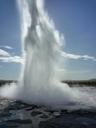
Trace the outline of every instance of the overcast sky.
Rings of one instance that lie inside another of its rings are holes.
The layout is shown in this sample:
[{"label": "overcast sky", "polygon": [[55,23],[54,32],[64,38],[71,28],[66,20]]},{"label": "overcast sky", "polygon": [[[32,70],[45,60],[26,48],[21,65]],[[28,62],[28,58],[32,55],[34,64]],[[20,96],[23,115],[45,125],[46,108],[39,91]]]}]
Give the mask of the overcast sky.
[{"label": "overcast sky", "polygon": [[[45,8],[47,11],[49,15],[53,20],[55,23],[57,29],[64,35],[65,41],[64,53],[64,57],[66,61],[64,65],[64,70],[61,71],[64,72],[64,79],[89,79],[96,78],[96,58],[95,60],[96,54],[96,0],[46,0],[45,3]],[[22,62],[21,54],[20,27],[20,20],[19,13],[17,9],[16,0],[0,0],[0,79],[18,79],[19,77],[21,64]]]}]

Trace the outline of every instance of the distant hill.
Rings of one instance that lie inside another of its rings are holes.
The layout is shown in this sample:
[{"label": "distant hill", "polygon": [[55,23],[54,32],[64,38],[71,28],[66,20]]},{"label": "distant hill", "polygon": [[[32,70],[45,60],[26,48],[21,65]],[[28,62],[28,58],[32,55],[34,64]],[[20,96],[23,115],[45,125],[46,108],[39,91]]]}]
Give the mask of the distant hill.
[{"label": "distant hill", "polygon": [[[92,79],[88,80],[66,80],[62,81],[62,83],[66,83],[67,84],[71,87],[72,86],[96,86],[96,79]],[[6,84],[9,84],[10,86],[10,83],[17,83],[19,81],[13,80],[0,80],[0,86],[2,86]]]},{"label": "distant hill", "polygon": [[93,79],[89,80],[67,80],[61,81],[64,83],[66,83],[70,86],[96,86],[96,79]]},{"label": "distant hill", "polygon": [[96,79],[89,79],[92,81],[96,81]]}]

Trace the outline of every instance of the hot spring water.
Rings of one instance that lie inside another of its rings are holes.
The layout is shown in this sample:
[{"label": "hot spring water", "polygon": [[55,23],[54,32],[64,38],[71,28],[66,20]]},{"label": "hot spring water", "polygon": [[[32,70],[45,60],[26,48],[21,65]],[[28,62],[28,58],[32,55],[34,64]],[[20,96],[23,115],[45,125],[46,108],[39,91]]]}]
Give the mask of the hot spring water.
[{"label": "hot spring water", "polygon": [[15,99],[24,101],[25,102],[35,104],[46,105],[54,107],[58,107],[67,108],[73,105],[77,107],[79,107],[96,106],[95,101],[95,100],[92,95],[85,91],[83,93],[77,88],[71,88],[66,84],[64,84],[60,82],[60,78],[58,76],[58,70],[63,68],[63,64],[64,65],[62,56],[63,50],[63,45],[64,41],[63,40],[63,36],[57,31],[53,22],[48,16],[44,8],[44,1],[42,0],[18,0],[18,4],[20,12],[21,21],[22,35],[22,44],[25,61],[24,62],[24,67],[22,72],[22,77],[18,85],[8,86],[7,85],[4,87],[0,89],[1,90],[0,92],[1,96],[2,96]]}]

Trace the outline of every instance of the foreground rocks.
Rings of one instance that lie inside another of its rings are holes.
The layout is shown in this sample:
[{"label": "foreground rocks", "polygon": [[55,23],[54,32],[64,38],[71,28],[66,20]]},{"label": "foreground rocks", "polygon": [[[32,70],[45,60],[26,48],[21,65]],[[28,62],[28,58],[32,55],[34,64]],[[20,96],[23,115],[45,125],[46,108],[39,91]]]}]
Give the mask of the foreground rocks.
[{"label": "foreground rocks", "polygon": [[5,99],[1,99],[0,102],[0,128],[96,128],[96,110],[77,110],[73,111],[63,110],[54,110],[47,108],[43,106],[30,105],[20,102],[14,101],[10,101]]}]

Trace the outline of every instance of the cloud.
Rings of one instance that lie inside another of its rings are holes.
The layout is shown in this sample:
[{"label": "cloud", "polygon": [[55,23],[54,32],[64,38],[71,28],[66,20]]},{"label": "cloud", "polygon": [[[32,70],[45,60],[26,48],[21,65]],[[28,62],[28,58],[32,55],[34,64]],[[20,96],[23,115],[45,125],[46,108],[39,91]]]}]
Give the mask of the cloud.
[{"label": "cloud", "polygon": [[10,55],[7,51],[0,49],[0,50],[0,57],[6,57],[4,56],[9,57]]},{"label": "cloud", "polygon": [[19,63],[23,64],[24,61],[22,60],[24,60],[23,57],[17,56],[11,56],[7,57],[0,57],[0,61],[2,62],[13,63]]},{"label": "cloud", "polygon": [[70,59],[77,60],[81,59],[79,60],[89,60],[96,61],[96,58],[92,56],[86,55],[82,55],[72,54],[64,52],[62,52],[61,55],[65,58]]},{"label": "cloud", "polygon": [[10,46],[6,46],[8,45],[4,46],[6,49],[14,49]]},{"label": "cloud", "polygon": [[0,45],[0,48],[11,49],[9,50],[13,49],[11,46],[5,45]]},{"label": "cloud", "polygon": [[0,49],[0,61],[3,62],[10,62],[19,63],[23,63],[23,57],[17,56],[15,56],[17,55],[13,56],[8,52],[4,50]]},{"label": "cloud", "polygon": [[[8,52],[4,50],[0,49],[0,62],[14,63],[19,63],[23,64],[24,62],[24,57],[19,56],[15,55],[14,56],[12,55]],[[92,56],[86,55],[82,55],[72,54],[64,52],[61,52],[61,54],[64,58],[76,60],[87,60],[96,61],[96,58]],[[6,48],[12,48],[10,46],[6,46]]]}]

